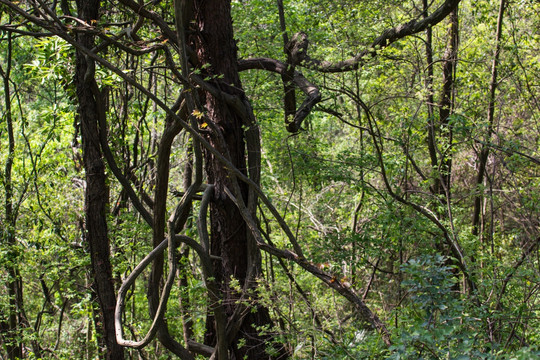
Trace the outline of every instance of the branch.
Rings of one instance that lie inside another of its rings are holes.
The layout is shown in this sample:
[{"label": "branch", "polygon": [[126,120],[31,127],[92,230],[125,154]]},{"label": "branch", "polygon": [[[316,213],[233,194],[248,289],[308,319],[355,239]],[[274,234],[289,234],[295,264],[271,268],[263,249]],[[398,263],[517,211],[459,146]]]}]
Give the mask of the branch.
[{"label": "branch", "polygon": [[9,24],[5,24],[7,25],[0,25],[0,30],[8,32],[10,32],[18,34],[25,36],[30,36],[35,38],[44,37],[49,37],[53,35],[52,33],[46,32],[35,32],[17,29],[19,25]]},{"label": "branch", "polygon": [[507,286],[509,282],[515,274],[517,270],[529,256],[533,251],[540,243],[540,237],[536,238],[538,239],[533,240],[531,245],[524,250],[519,260],[513,265],[511,270],[505,278],[504,278],[501,290],[497,300],[497,304],[496,309],[498,309],[502,300],[503,295],[506,291]]},{"label": "branch", "polygon": [[[122,43],[118,40],[124,35],[130,34],[128,29],[124,29],[118,34],[113,37],[108,36],[104,33],[100,32],[97,34],[103,41],[94,48],[92,50],[93,52],[98,53],[108,48],[109,45],[114,44],[118,48],[129,54],[133,55],[138,56],[148,53],[154,52],[163,48],[166,46],[164,42],[163,43],[161,38],[157,38],[144,42],[138,42],[134,44],[140,48],[138,49],[132,48],[127,45]],[[158,43],[154,45],[146,45],[153,43]]]},{"label": "branch", "polygon": [[530,161],[534,164],[536,165],[540,165],[540,159],[524,153],[517,150],[511,149],[507,147],[500,146],[490,142],[487,142],[479,140],[474,140],[478,143],[481,144],[485,147],[490,147],[494,149],[505,153],[509,155],[513,155],[515,154],[525,158],[526,159]]},{"label": "branch", "polygon": [[[321,100],[321,96],[317,86],[308,81],[299,71],[294,71],[292,78],[292,82],[300,88],[300,89],[307,97],[298,109],[297,109],[293,119],[287,126],[287,130],[292,133],[298,132],[303,121],[309,114],[314,106]],[[271,58],[253,58],[251,59],[239,60],[238,65],[238,70],[243,71],[252,69],[265,70],[277,73],[281,75],[287,75],[287,64]]]},{"label": "branch", "polygon": [[[179,39],[178,40],[177,32],[171,28],[168,24],[160,15],[153,11],[146,9],[145,5],[141,5],[133,0],[120,0],[120,3],[131,9],[139,15],[149,20],[158,26],[164,36],[177,46],[177,50],[180,46]],[[197,58],[192,49],[186,47],[184,50],[190,61],[190,62],[195,63]]]},{"label": "branch", "polygon": [[[169,236],[169,239],[164,240],[156,247],[137,265],[133,271],[124,281],[119,290],[117,300],[115,311],[115,324],[116,340],[120,345],[139,349],[145,347],[154,337],[158,329],[158,324],[163,319],[163,315],[170,292],[176,269],[171,268],[169,272],[169,276],[166,284],[162,292],[160,302],[149,331],[143,339],[139,341],[126,340],[123,336],[122,317],[125,299],[128,289],[132,286],[137,278],[150,263],[157,257],[161,255],[165,248],[169,246],[176,239]],[[169,255],[174,257],[175,249],[169,248]],[[184,358],[191,359],[191,355],[186,351],[189,356]]]},{"label": "branch", "polygon": [[421,20],[412,20],[409,22],[386,30],[372,42],[368,49],[364,50],[356,55],[352,58],[347,60],[337,62],[321,61],[310,57],[306,54],[305,60],[301,65],[308,68],[323,72],[331,73],[344,72],[358,69],[361,66],[371,57],[375,57],[378,51],[403,38],[420,32],[439,23],[452,11],[456,8],[461,0],[446,0],[443,4],[429,16],[426,17]]},{"label": "branch", "polygon": [[176,32],[173,30],[161,16],[153,11],[146,9],[145,6],[132,0],[120,0],[119,2],[125,6],[133,10],[137,14],[152,21],[152,23],[156,24],[159,28],[165,37],[175,44],[178,44],[178,40]]},{"label": "branch", "polygon": [[[192,199],[201,187],[203,175],[203,158],[200,144],[196,137],[192,137],[192,146],[194,157],[195,178],[193,183],[189,186],[176,209],[173,216],[173,220],[175,228],[178,232],[183,227],[188,218],[191,207]],[[178,45],[181,64],[181,75],[177,70],[169,50],[165,51],[167,61],[170,67],[178,78],[185,81],[189,77],[188,68],[188,57],[186,52],[187,46],[185,40],[185,29],[187,26],[185,16],[186,1],[175,0],[174,7],[176,26],[176,31],[179,42]],[[190,91],[185,91],[185,95],[187,110],[185,112],[186,118],[189,118],[191,127],[196,128],[197,123],[194,117],[189,115],[195,110],[195,98]]]},{"label": "branch", "polygon": [[[295,287],[299,294],[306,304],[317,327],[321,331],[325,332],[330,338],[333,344],[337,344],[339,343],[334,334],[330,330],[324,329],[323,325],[312,303],[308,297],[308,293],[303,289],[289,269],[283,259],[284,258],[276,257],[281,267],[290,281]],[[259,231],[264,237],[269,245],[275,247],[275,245],[271,239],[269,234],[265,233],[259,226]]]},{"label": "branch", "polygon": [[[221,301],[218,296],[219,288],[215,282],[209,253],[207,247],[207,241],[202,240],[202,245],[185,235],[174,235],[174,223],[169,220],[169,236],[157,246],[137,265],[133,271],[124,281],[119,289],[115,311],[115,328],[117,341],[120,345],[139,349],[144,347],[155,337],[156,333],[162,342],[166,340],[170,343],[172,339],[168,333],[162,329],[164,313],[176,271],[175,250],[179,243],[183,243],[196,251],[200,258],[207,287],[212,306],[216,319],[220,318],[221,330],[220,337],[222,344],[220,351],[227,348],[226,341],[227,337],[225,333],[226,318]],[[162,254],[165,248],[169,248],[168,254],[169,258],[169,274],[162,292],[158,307],[150,328],[142,340],[136,341],[124,339],[123,331],[122,316],[125,305],[125,298],[128,290],[147,266]],[[212,196],[213,185],[206,188],[201,205],[199,220],[199,229],[203,238],[208,236],[205,226],[207,208]],[[190,340],[187,345],[191,350],[208,355],[217,350]],[[174,353],[182,359],[193,359],[192,355],[178,343],[168,345],[176,347]],[[159,331],[165,332],[160,336]]]}]

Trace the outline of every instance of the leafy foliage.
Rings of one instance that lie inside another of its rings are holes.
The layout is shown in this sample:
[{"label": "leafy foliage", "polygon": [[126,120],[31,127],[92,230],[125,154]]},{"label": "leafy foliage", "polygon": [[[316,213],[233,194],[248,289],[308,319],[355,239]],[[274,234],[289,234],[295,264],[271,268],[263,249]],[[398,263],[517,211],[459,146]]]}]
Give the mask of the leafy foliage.
[{"label": "leafy foliage", "polygon": [[[459,42],[450,95],[450,117],[441,119],[450,26],[446,20],[432,28],[432,40],[424,31],[377,50],[356,70],[324,74],[305,64],[295,68],[321,90],[322,98],[304,122],[302,131],[291,135],[283,125],[283,79],[277,74],[255,70],[241,72],[243,88],[251,104],[261,133],[261,188],[295,235],[311,265],[331,275],[329,283],[342,285],[356,294],[385,322],[393,343],[388,347],[348,300],[293,261],[262,252],[262,275],[255,290],[244,291],[238,279],[230,279],[230,291],[244,296],[240,302],[249,311],[265,305],[275,324],[258,328],[258,332],[272,335],[276,344],[268,344],[268,353],[283,343],[292,359],[540,359],[539,241],[540,237],[539,149],[540,5],[535,1],[509,2],[504,9],[497,78],[493,83],[492,63],[495,52],[498,5],[491,1],[462,1],[459,6]],[[80,132],[74,83],[74,47],[56,36],[27,35],[37,27],[23,22],[2,5],[0,12],[0,64],[4,72],[10,60],[9,88],[0,88],[2,99],[9,89],[11,96],[0,105],[1,218],[0,255],[0,322],[6,324],[15,307],[7,286],[16,278],[21,279],[23,297],[15,312],[21,321],[17,339],[24,345],[26,359],[102,357],[99,311],[91,273],[89,250],[83,235],[85,181],[81,163]],[[287,35],[304,30],[310,37],[309,56],[333,62],[352,58],[386,29],[424,15],[423,2],[326,0],[300,1],[284,1]],[[107,101],[107,140],[114,159],[147,208],[151,208],[156,183],[159,142],[167,124],[166,114],[144,93],[106,67],[97,65],[96,80]],[[124,52],[119,42],[111,42],[100,55],[170,107],[185,85],[169,67],[163,46],[171,46],[146,19],[141,23],[139,38],[125,42],[139,52]],[[152,231],[108,166],[108,222],[114,283],[117,288],[151,250]],[[204,344],[211,301],[201,259],[184,245],[178,249],[179,267],[175,286],[167,305],[166,320],[176,340],[186,335]],[[253,0],[231,1],[239,58],[266,57],[285,61],[283,35],[275,2]],[[151,276],[147,269],[127,295],[124,327],[132,338],[142,338],[150,326],[146,280]],[[193,139],[183,131],[172,143],[168,200],[177,201],[183,195],[185,174],[193,163]],[[93,30],[105,37],[136,21],[126,7],[104,3],[103,15]],[[270,210],[260,206],[257,221],[263,235],[280,249],[295,250]],[[170,358],[165,346],[158,344],[126,352],[128,358]],[[182,233],[200,241],[197,226],[199,205],[195,202]],[[213,128],[205,108],[191,112],[201,135]],[[156,1],[152,9],[173,24],[172,1]],[[13,120],[14,152],[9,153],[8,102]],[[17,26],[10,55],[5,40],[11,25]],[[477,182],[482,153],[487,151],[484,180]],[[6,213],[8,201],[13,203],[17,220],[10,222]],[[478,225],[472,222],[475,206],[480,206]],[[215,73],[205,79],[209,84],[224,76]],[[487,117],[491,101],[494,105],[494,122]],[[10,177],[5,170],[9,159],[14,160]],[[297,107],[305,95],[296,89]],[[442,1],[436,1],[427,10],[430,14]],[[429,64],[426,53],[431,52],[434,60]],[[3,353],[8,351],[2,332]],[[488,92],[495,83],[494,99]]]}]

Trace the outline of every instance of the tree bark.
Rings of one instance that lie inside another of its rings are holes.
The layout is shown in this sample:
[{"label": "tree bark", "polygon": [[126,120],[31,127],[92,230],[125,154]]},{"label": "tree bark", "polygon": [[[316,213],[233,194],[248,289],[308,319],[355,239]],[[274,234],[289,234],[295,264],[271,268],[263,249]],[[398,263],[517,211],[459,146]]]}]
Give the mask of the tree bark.
[{"label": "tree bark", "polygon": [[[209,183],[214,185],[214,197],[210,211],[210,240],[211,254],[221,259],[213,263],[216,279],[221,285],[224,306],[229,317],[234,313],[237,301],[241,295],[229,285],[232,278],[236,279],[242,287],[252,289],[256,286],[255,278],[261,274],[261,257],[247,226],[234,202],[226,194],[226,189],[233,189],[231,174],[210,152],[205,151],[205,167]],[[191,0],[193,12],[192,21],[185,23],[194,25],[189,29],[187,43],[196,53],[198,65],[206,76],[215,77],[211,84],[222,91],[245,100],[237,68],[237,48],[234,40],[230,8],[230,1],[216,0]],[[229,157],[234,166],[247,176],[246,155],[246,137],[243,118],[222,100],[207,92],[201,91],[199,95],[208,119],[212,122],[211,130],[207,136],[208,141],[224,155]],[[255,303],[255,310],[249,312],[244,318],[237,334],[229,340],[229,355],[231,359],[268,359],[275,358],[265,353],[271,337],[258,334],[257,326],[271,325],[271,320],[267,309]],[[215,345],[216,332],[213,324],[214,318],[210,315],[207,322],[208,332],[205,342]],[[240,191],[244,205],[255,199],[247,199],[255,194],[249,192],[247,184],[240,183]],[[241,347],[241,338],[245,345]]]},{"label": "tree bark", "polygon": [[[93,288],[95,289],[101,312],[100,316],[101,324],[95,324],[101,337],[100,342],[106,346],[105,359],[123,359],[123,348],[116,343],[114,329],[114,310],[116,301],[110,261],[110,251],[107,222],[108,196],[108,190],[106,182],[105,167],[100,146],[99,127],[99,116],[103,116],[104,110],[100,108],[100,95],[94,75],[95,67],[93,61],[77,50],[75,80],[79,104],[78,109],[78,115],[81,126],[83,160],[86,176],[85,207],[85,230],[84,237],[88,244],[90,253],[94,283]],[[99,0],[77,0],[78,17],[90,24],[98,19]],[[94,36],[89,33],[80,33],[77,39],[85,48],[92,48],[94,44]]]}]

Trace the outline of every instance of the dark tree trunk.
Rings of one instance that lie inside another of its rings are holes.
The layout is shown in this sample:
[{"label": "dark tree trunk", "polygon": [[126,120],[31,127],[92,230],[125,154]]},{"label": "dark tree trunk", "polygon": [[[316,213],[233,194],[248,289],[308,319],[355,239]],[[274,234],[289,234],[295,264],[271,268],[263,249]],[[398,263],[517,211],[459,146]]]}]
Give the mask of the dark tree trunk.
[{"label": "dark tree trunk", "polygon": [[0,239],[0,244],[4,246],[7,251],[6,271],[8,276],[7,286],[8,302],[8,308],[7,313],[0,316],[0,341],[4,343],[7,354],[9,359],[15,359],[22,358],[23,354],[22,329],[23,325],[23,307],[22,282],[18,266],[20,253],[17,251],[15,232],[17,217],[13,202],[14,198],[13,189],[12,169],[15,152],[15,139],[12,119],[10,77],[12,61],[12,50],[11,33],[7,34],[7,46],[8,48],[5,69],[0,65],[0,74],[3,80],[4,90],[4,102],[5,110],[4,115],[6,120],[8,139],[8,154],[5,165],[2,181],[1,182],[5,189],[4,208],[4,219],[0,221],[1,234]]},{"label": "dark tree trunk", "polygon": [[[233,313],[239,294],[229,287],[231,278],[237,279],[242,287],[249,280],[249,274],[261,275],[260,253],[252,250],[251,241],[247,226],[235,204],[225,195],[225,189],[233,190],[229,172],[209,152],[205,152],[205,163],[208,182],[215,185],[213,202],[210,209],[211,243],[211,253],[222,260],[214,262],[215,277],[222,287],[224,305],[229,316]],[[220,76],[211,84],[224,92],[243,98],[244,96],[237,68],[237,48],[234,40],[230,10],[230,1],[218,0],[191,0],[193,12],[191,26],[188,30],[188,43],[196,53],[199,65],[208,76]],[[209,119],[222,134],[221,140],[214,130],[208,136],[208,141],[224,155],[228,154],[233,164],[246,174],[246,144],[242,118],[223,101],[206,92],[201,92],[201,102]],[[260,336],[255,327],[272,324],[267,309],[255,303],[256,310],[246,316],[238,333],[231,343],[229,350],[232,359],[272,359],[265,351],[269,343],[269,336]],[[213,345],[215,341],[215,330],[213,326],[213,318],[209,317],[206,342]],[[240,189],[244,203],[248,204],[248,186],[240,182]],[[245,345],[239,349],[240,339],[245,340]],[[256,285],[247,284],[250,288]]]},{"label": "dark tree trunk", "polygon": [[[439,105],[439,113],[441,128],[446,130],[445,147],[451,148],[453,140],[453,130],[449,120],[454,106],[453,102],[454,80],[455,71],[457,63],[457,55],[459,38],[458,35],[458,11],[457,8],[449,14],[449,21],[448,40],[447,45],[443,59],[443,66],[442,70],[443,76],[443,85],[441,97]],[[450,197],[451,178],[452,166],[452,153],[444,153],[440,160],[440,175],[436,182],[436,190],[438,194],[444,197]]]},{"label": "dark tree trunk", "polygon": [[[114,324],[115,292],[110,261],[110,250],[107,225],[108,193],[106,182],[105,168],[99,141],[99,116],[104,114],[101,104],[100,96],[94,74],[94,64],[78,50],[76,57],[76,72],[75,79],[79,104],[78,115],[81,127],[83,159],[86,176],[85,211],[85,239],[88,243],[91,259],[93,278],[94,282],[93,287],[96,292],[101,312],[100,316],[101,324],[96,324],[97,330],[100,334],[100,345],[106,345],[106,359],[123,359],[123,348],[117,344],[115,339]],[[77,5],[79,18],[90,24],[98,18],[99,0],[78,0]],[[92,48],[94,44],[94,36],[88,33],[80,33],[77,40],[87,48]]]}]

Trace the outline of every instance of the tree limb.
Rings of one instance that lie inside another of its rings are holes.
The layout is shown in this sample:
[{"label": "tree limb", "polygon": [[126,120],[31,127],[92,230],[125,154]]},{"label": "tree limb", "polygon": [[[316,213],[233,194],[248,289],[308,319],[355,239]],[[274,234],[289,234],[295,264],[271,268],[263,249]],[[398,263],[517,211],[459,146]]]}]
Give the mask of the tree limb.
[{"label": "tree limb", "polygon": [[[292,76],[292,81],[307,96],[301,106],[297,109],[293,119],[287,126],[287,130],[292,133],[298,132],[303,121],[309,114],[314,106],[321,100],[321,95],[317,86],[308,81],[301,72],[295,71]],[[238,65],[239,66],[238,70],[243,71],[251,69],[265,70],[277,73],[281,75],[286,75],[288,71],[288,65],[275,59],[267,58],[250,58],[252,59],[239,60]]]},{"label": "tree limb", "polygon": [[320,72],[331,73],[344,72],[358,69],[361,66],[371,57],[375,57],[378,51],[403,38],[420,32],[439,23],[452,11],[456,8],[461,0],[446,0],[443,4],[429,16],[425,17],[421,20],[413,20],[390,29],[386,30],[370,44],[369,48],[362,51],[353,57],[347,60],[335,62],[327,61],[322,61],[311,58],[307,53],[305,59],[300,65]]}]

